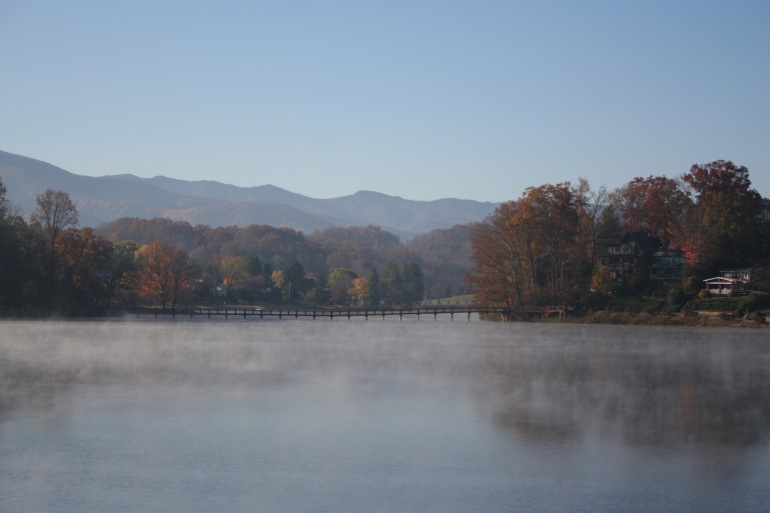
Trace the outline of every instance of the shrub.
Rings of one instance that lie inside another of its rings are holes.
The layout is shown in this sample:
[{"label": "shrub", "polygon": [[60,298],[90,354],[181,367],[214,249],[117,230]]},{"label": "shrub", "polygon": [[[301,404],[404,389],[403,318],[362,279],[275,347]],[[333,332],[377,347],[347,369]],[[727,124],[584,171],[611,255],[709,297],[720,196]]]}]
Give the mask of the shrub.
[{"label": "shrub", "polygon": [[748,296],[743,296],[738,299],[737,304],[735,309],[736,315],[741,316],[745,315],[751,312],[755,312],[758,308],[759,300],[758,296],[755,294],[751,294]]},{"label": "shrub", "polygon": [[673,314],[679,311],[679,307],[671,303],[667,302],[663,308],[663,312],[669,314]]}]

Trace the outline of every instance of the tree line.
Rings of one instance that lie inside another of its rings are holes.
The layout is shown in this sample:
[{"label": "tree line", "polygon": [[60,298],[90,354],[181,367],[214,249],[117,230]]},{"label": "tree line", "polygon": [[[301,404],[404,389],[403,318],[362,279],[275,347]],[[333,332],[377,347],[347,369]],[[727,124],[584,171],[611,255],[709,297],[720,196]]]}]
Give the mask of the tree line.
[{"label": "tree line", "polygon": [[689,171],[676,178],[661,176],[637,177],[612,192],[603,186],[595,189],[582,177],[575,186],[569,182],[529,187],[519,199],[502,203],[493,214],[476,228],[471,237],[473,270],[469,277],[477,301],[484,304],[543,304],[561,302],[589,304],[611,295],[650,293],[649,276],[644,274],[631,275],[618,282],[600,272],[595,265],[598,250],[606,241],[618,240],[627,232],[642,232],[660,241],[660,250],[681,250],[686,258],[678,291],[685,295],[693,296],[703,289],[703,279],[715,276],[722,269],[733,267],[766,267],[770,262],[770,201],[751,188],[748,169],[728,161],[720,161],[693,165]]},{"label": "tree line", "polygon": [[95,229],[90,227],[78,228],[79,212],[67,192],[47,189],[36,198],[37,209],[27,218],[19,214],[6,199],[7,190],[0,181],[0,308],[7,312],[31,311],[99,313],[114,307],[148,303],[171,309],[183,304],[308,302],[319,305],[364,306],[409,306],[423,299],[426,293],[425,279],[418,256],[402,244],[396,236],[373,226],[328,229],[308,236],[291,229],[256,224],[245,228],[196,226],[164,219],[121,219]]}]

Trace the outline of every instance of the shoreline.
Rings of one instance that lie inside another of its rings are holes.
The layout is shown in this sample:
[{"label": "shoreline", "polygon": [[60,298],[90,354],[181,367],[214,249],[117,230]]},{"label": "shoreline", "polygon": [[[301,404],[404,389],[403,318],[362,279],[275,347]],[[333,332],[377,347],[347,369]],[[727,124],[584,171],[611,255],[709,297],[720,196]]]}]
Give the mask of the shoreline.
[{"label": "shoreline", "polygon": [[[535,323],[558,324],[603,325],[652,326],[672,326],[702,328],[730,328],[753,329],[770,329],[770,323],[744,319],[725,319],[715,315],[694,315],[647,313],[630,313],[603,311],[598,311],[576,316],[519,319],[509,318],[504,321],[518,323],[522,322]],[[112,321],[128,317],[119,315],[90,316],[76,315],[0,315],[0,322],[7,321],[48,321],[57,320],[61,321],[94,320]],[[481,321],[500,322],[504,320],[499,319],[481,319]]]},{"label": "shoreline", "polygon": [[770,328],[770,323],[737,318],[725,319],[716,314],[712,315],[703,314],[691,315],[656,313],[637,313],[613,312],[602,310],[578,316],[568,316],[564,318],[555,317],[535,320],[534,322],[580,324],[635,325],[696,327],[727,328],[764,329]]}]

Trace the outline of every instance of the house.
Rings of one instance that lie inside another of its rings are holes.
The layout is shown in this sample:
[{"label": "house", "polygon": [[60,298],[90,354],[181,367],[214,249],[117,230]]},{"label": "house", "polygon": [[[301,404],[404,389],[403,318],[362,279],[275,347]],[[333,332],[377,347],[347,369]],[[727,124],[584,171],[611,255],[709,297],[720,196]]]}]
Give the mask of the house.
[{"label": "house", "polygon": [[738,268],[734,269],[727,269],[720,271],[720,276],[711,278],[704,280],[706,286],[706,290],[712,295],[737,295],[746,293],[749,288],[754,288],[759,281],[758,269],[750,268]]},{"label": "house", "polygon": [[625,234],[623,238],[619,240],[606,241],[599,246],[599,254],[596,264],[596,270],[614,280],[620,281],[625,277],[637,274],[644,274],[645,268],[649,263],[652,254],[660,248],[660,240],[645,232],[633,231]]},{"label": "house", "polygon": [[757,269],[749,268],[737,268],[735,269],[729,269],[721,270],[720,273],[721,277],[730,278],[741,280],[747,283],[751,283],[758,280]]},{"label": "house", "polygon": [[746,282],[736,278],[728,278],[720,276],[704,280],[708,293],[712,295],[737,295],[745,291]]},{"label": "house", "polygon": [[650,268],[650,279],[654,284],[666,286],[676,285],[681,282],[682,274],[682,269],[685,263],[685,257],[683,252],[678,250],[667,250],[663,251],[658,251],[653,254],[653,263]]}]

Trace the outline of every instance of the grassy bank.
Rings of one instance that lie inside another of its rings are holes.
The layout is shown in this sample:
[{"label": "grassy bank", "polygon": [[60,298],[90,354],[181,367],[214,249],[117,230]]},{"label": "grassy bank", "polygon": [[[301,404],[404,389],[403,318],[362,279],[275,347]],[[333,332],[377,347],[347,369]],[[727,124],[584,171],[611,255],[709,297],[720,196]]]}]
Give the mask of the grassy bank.
[{"label": "grassy bank", "polygon": [[623,312],[598,311],[576,316],[568,316],[562,320],[555,316],[545,322],[562,322],[584,324],[646,325],[682,326],[699,327],[729,327],[752,328],[770,328],[769,324],[762,318],[752,320],[721,315],[701,314],[674,314],[639,312]]}]

